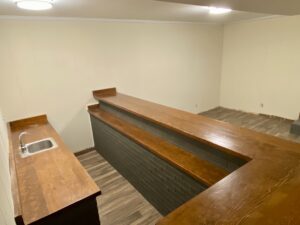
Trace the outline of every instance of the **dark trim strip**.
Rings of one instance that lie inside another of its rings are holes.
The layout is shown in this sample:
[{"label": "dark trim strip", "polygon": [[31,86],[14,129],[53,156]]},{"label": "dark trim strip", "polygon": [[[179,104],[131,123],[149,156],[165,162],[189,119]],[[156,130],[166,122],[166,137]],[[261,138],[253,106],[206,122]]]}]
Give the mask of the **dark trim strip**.
[{"label": "dark trim strip", "polygon": [[79,156],[85,154],[94,150],[95,150],[95,147],[89,147],[91,148],[84,149],[74,153],[75,156]]}]

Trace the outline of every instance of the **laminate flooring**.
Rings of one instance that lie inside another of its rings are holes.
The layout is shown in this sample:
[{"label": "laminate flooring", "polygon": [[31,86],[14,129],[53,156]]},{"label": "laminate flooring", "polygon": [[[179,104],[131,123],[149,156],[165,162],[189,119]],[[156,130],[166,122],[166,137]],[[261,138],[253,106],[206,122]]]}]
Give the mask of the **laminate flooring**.
[{"label": "laminate flooring", "polygon": [[101,223],[101,225],[153,225],[162,217],[158,211],[123,177],[95,150],[76,156],[100,188],[102,193],[97,199],[98,206]]},{"label": "laminate flooring", "polygon": [[292,122],[294,121],[278,117],[258,114],[248,113],[236,110],[233,110],[221,107],[216,108],[199,114],[208,117],[218,120],[230,123],[240,127],[244,127],[259,132],[264,133],[275,136],[292,141],[300,143],[300,136],[295,135],[289,133]]}]

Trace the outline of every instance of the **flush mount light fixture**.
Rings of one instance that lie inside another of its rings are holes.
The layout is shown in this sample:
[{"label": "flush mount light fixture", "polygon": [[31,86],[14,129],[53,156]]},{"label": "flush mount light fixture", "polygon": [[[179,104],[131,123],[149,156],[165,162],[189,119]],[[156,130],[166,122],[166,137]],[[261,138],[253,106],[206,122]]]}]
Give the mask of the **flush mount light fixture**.
[{"label": "flush mount light fixture", "polygon": [[209,8],[209,13],[212,14],[224,14],[228,13],[232,11],[232,9],[228,8],[211,7],[207,7]]},{"label": "flush mount light fixture", "polygon": [[36,10],[36,11],[40,10],[44,10],[51,9],[52,7],[52,0],[16,0],[15,2],[19,8],[25,9],[28,10]]}]

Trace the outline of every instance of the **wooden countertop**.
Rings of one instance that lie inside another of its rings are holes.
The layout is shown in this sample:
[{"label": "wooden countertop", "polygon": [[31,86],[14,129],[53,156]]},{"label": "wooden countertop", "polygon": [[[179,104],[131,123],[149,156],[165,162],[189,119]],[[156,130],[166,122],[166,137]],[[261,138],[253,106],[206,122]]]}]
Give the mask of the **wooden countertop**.
[{"label": "wooden countertop", "polygon": [[[42,115],[37,117],[16,121],[10,123],[11,149],[14,158],[20,205],[21,213],[25,224],[30,224],[52,214],[90,197],[95,197],[101,194],[98,187],[74,155],[63,142],[57,133],[49,123],[46,116]],[[52,137],[59,146],[55,149],[36,154],[26,158],[21,158],[18,139],[18,134],[23,131],[30,133],[24,137],[25,142],[27,143],[49,137]]]},{"label": "wooden countertop", "polygon": [[226,176],[228,172],[206,161],[201,159],[190,153],[168,142],[163,139],[148,132],[126,121],[122,120],[115,116],[105,111],[98,105],[89,106],[89,113],[96,118],[100,120],[129,138],[135,142],[141,145],[157,156],[163,159],[173,165],[177,168],[188,174],[208,187],[214,184]]},{"label": "wooden countertop", "polygon": [[282,139],[235,126],[227,123],[164,106],[154,103],[118,93],[113,89],[94,91],[94,97],[102,102],[109,104],[184,135],[222,151],[244,159],[249,162],[180,207],[158,222],[158,225],[184,225],[207,224],[244,224],[282,225],[293,224],[300,224],[300,144],[287,141]]}]

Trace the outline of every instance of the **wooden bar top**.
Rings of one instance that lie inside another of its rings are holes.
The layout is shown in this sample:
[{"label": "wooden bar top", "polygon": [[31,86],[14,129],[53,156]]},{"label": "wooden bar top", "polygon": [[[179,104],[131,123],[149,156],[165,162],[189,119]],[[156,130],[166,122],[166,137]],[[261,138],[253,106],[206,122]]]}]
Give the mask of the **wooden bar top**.
[{"label": "wooden bar top", "polygon": [[90,114],[108,125],[121,133],[144,147],[154,154],[168,162],[207,186],[211,186],[226,176],[228,172],[204,160],[200,159],[194,155],[168,142],[157,136],[155,136],[148,132],[130,123],[120,119],[117,117],[99,108],[99,105],[95,105],[93,106],[89,106],[89,112]]},{"label": "wooden bar top", "polygon": [[[18,188],[20,203],[21,214],[25,224],[30,224],[66,208],[79,202],[87,198],[100,195],[100,191],[98,187],[74,155],[63,142],[57,133],[49,123],[46,116],[42,115],[37,117],[16,121],[10,123],[11,151],[12,151],[15,163],[16,177]],[[43,152],[24,158],[20,156],[18,136],[23,130],[29,133],[24,137],[25,143],[31,142],[50,137],[54,139],[58,146],[57,148]]]},{"label": "wooden bar top", "polygon": [[249,162],[235,171],[174,211],[158,222],[158,225],[208,225],[212,224],[233,225],[239,224],[248,225],[258,224],[265,225],[275,225],[300,224],[300,144],[295,143],[275,137],[260,133],[244,128],[237,127],[233,125],[161,105],[111,91],[106,91],[102,96],[100,91],[94,91],[94,97],[100,101],[111,105],[131,113],[137,116],[174,131],[219,150],[244,159]]}]

